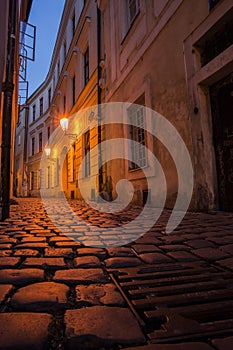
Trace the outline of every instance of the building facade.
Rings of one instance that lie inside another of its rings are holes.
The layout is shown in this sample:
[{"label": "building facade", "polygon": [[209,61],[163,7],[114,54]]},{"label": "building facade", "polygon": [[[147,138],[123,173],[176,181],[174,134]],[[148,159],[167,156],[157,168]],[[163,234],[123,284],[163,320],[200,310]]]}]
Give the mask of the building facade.
[{"label": "building facade", "polygon": [[[45,80],[37,90],[30,97],[27,102],[28,112],[28,133],[26,170],[27,196],[38,197],[42,188],[47,188],[51,189],[51,195],[55,193],[59,183],[63,180],[63,189],[67,196],[73,198],[77,198],[80,194],[78,188],[77,181],[78,167],[81,162],[82,156],[89,148],[96,144],[97,140],[97,129],[89,130],[87,121],[87,130],[85,136],[75,141],[66,156],[64,167],[61,178],[57,178],[57,169],[61,164],[51,162],[50,169],[40,170],[40,162],[45,146],[49,146],[49,138],[59,125],[60,119],[65,116],[68,117],[80,110],[92,105],[96,105],[98,101],[98,89],[97,78],[98,74],[97,35],[97,4],[93,1],[80,1],[68,0],[65,5],[52,58],[48,74]],[[16,194],[25,195],[25,191],[22,188],[22,184],[16,170],[15,186],[16,185]],[[16,146],[16,153],[20,156],[21,152],[20,147]],[[87,177],[91,176],[90,168],[88,170]],[[55,157],[51,154],[51,159]],[[21,132],[19,124],[19,133]]]},{"label": "building facade", "polygon": [[21,34],[21,23],[26,23],[30,12],[32,1],[30,0],[16,0],[8,1],[2,0],[0,3],[0,30],[1,34],[0,51],[0,59],[1,63],[0,72],[0,135],[1,148],[0,165],[1,170],[0,183],[1,211],[0,215],[2,220],[5,220],[9,216],[10,198],[13,194],[13,180],[14,158],[14,140],[15,130],[19,112],[18,103],[19,86],[18,83],[20,72],[20,62],[19,58],[20,54]]},{"label": "building facade", "polygon": [[[233,121],[232,117],[233,109],[233,38],[232,34],[233,12],[233,5],[231,0],[209,1],[156,0],[152,1],[139,0],[131,1],[103,1],[99,2],[103,20],[102,39],[104,47],[105,67],[105,88],[102,94],[102,102],[121,101],[135,102],[146,106],[160,113],[174,125],[184,140],[191,156],[194,172],[194,190],[191,208],[201,210],[212,209],[233,210],[233,180],[232,176],[233,162],[232,158],[233,142],[232,133]],[[147,188],[146,182],[140,169],[131,169],[128,161],[118,161],[110,165],[109,172],[115,185],[122,175],[134,184],[136,201],[142,204],[151,189]],[[156,156],[163,168],[166,175],[168,193],[166,206],[172,207],[178,192],[178,182],[175,164],[165,148],[155,140],[149,147]],[[144,143],[150,145],[149,135],[145,135]],[[134,160],[143,162],[143,153]],[[133,137],[137,142],[139,139],[139,131]],[[144,162],[144,168],[151,165]],[[120,133],[125,134],[123,127]],[[122,169],[121,173],[116,169]]]},{"label": "building facade", "polygon": [[[88,1],[67,1],[64,10],[49,72],[45,81],[29,99],[28,157],[29,195],[38,195],[39,183],[38,164],[41,154],[39,150],[42,135],[42,150],[48,138],[48,126],[51,133],[58,125],[58,121],[65,113],[68,117],[85,108],[99,103],[120,102],[136,103],[139,107],[136,111],[129,110],[132,119],[140,115],[140,121],[134,130],[119,125],[102,128],[88,129],[88,117],[85,135],[74,142],[67,155],[63,168],[63,189],[68,198],[81,198],[78,179],[78,171],[82,158],[96,145],[106,139],[119,137],[130,138],[146,147],[155,155],[162,167],[166,177],[167,187],[166,207],[173,207],[179,191],[179,185],[176,166],[166,147],[148,133],[141,134],[144,124],[144,111],[140,106],[148,107],[164,116],[179,132],[189,150],[194,172],[194,190],[190,208],[198,210],[233,210],[233,158],[232,154],[233,144],[233,77],[233,5],[231,0],[137,0],[123,1]],[[157,191],[149,187],[142,170],[149,168],[151,177],[156,177],[156,171],[146,153],[129,150],[134,157],[131,163],[124,158],[109,162],[102,167],[98,180],[98,191],[107,193],[110,199],[117,196],[115,188],[120,179],[127,178],[134,186],[133,201],[141,205],[145,203],[149,195],[152,205]],[[91,176],[96,177],[89,162],[86,174],[88,197],[94,199],[96,195],[90,187],[88,181]],[[33,121],[33,104],[39,110],[42,96],[45,104],[44,112]],[[52,96],[50,107],[46,101],[50,87]],[[179,157],[178,150],[174,149],[174,154]]]}]

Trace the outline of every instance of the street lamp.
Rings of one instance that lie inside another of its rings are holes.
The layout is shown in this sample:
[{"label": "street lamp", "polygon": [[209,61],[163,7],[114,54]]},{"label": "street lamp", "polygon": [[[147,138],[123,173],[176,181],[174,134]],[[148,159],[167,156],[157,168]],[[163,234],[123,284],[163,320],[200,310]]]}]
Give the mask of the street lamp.
[{"label": "street lamp", "polygon": [[61,119],[60,120],[60,124],[63,131],[65,132],[69,129],[68,128],[69,123],[68,118],[64,117]]},{"label": "street lamp", "polygon": [[46,158],[47,158],[52,161],[55,162],[57,162],[57,158],[53,158],[49,157],[51,156],[51,148],[50,147],[46,147],[45,150]]},{"label": "street lamp", "polygon": [[78,136],[79,135],[75,134],[67,133],[67,131],[69,126],[69,122],[68,118],[64,117],[60,119],[60,123],[61,127],[65,134],[67,136],[72,139],[76,140]]}]

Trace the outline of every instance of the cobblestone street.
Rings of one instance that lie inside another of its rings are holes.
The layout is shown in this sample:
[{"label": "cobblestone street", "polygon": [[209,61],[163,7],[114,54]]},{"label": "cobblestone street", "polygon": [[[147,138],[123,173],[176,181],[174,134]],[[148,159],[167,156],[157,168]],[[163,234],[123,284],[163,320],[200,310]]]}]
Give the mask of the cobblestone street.
[{"label": "cobblestone street", "polygon": [[[171,211],[164,211],[161,218],[148,233],[126,246],[112,248],[92,247],[86,246],[59,232],[47,216],[40,200],[32,199],[18,199],[18,205],[11,205],[11,217],[0,224],[0,349],[83,349],[172,350],[231,350],[233,341],[233,214],[220,212],[216,213],[188,213],[177,229],[171,234],[164,234],[165,226]],[[81,202],[72,201],[76,214],[95,225],[97,231],[101,231],[101,227],[113,227],[131,219],[138,214],[140,208],[131,208],[120,217],[97,212]],[[90,245],[90,236],[81,225],[79,228],[70,226],[70,231],[82,232],[82,243],[87,239]],[[97,245],[97,237],[93,235],[93,246]]]}]

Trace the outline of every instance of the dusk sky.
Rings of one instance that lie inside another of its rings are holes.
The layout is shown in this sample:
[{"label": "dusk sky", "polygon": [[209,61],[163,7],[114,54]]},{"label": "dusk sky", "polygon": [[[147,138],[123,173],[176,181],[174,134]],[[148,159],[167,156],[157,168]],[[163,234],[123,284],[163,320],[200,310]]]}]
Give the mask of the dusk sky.
[{"label": "dusk sky", "polygon": [[27,72],[27,79],[29,82],[29,96],[33,93],[44,80],[48,72],[53,51],[56,39],[57,33],[63,10],[65,0],[33,0],[32,5],[30,16],[28,22],[36,26],[36,47],[35,60],[34,62],[28,61]]}]

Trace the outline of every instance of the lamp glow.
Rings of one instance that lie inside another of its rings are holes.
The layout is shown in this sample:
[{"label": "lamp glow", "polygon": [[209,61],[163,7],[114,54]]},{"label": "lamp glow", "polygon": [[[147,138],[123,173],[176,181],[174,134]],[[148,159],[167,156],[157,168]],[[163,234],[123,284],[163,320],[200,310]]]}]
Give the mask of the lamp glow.
[{"label": "lamp glow", "polygon": [[68,130],[68,126],[69,122],[67,117],[66,119],[65,117],[61,119],[60,120],[60,124],[63,131],[67,131]]},{"label": "lamp glow", "polygon": [[51,154],[51,149],[48,147],[45,148],[45,153],[48,158]]}]

